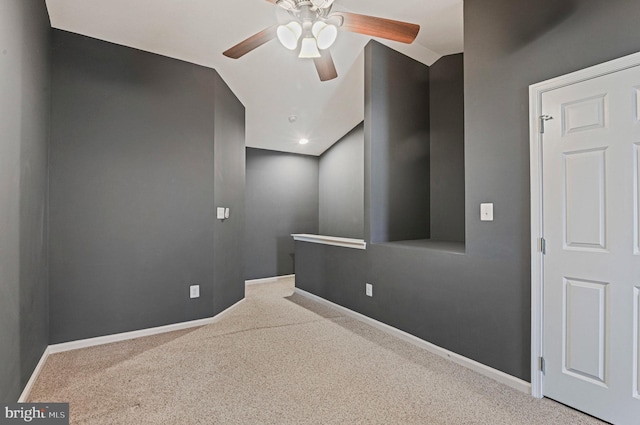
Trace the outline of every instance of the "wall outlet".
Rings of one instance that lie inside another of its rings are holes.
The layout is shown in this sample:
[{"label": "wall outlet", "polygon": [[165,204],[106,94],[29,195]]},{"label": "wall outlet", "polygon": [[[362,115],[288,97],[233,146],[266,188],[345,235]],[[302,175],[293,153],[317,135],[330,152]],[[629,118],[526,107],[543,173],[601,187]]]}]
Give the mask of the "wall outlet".
[{"label": "wall outlet", "polygon": [[373,295],[373,288],[372,284],[368,283],[366,283],[365,287],[365,291],[367,296],[372,297]]},{"label": "wall outlet", "polygon": [[199,298],[200,294],[200,290],[199,285],[191,285],[190,288],[190,297],[191,299],[195,298]]}]

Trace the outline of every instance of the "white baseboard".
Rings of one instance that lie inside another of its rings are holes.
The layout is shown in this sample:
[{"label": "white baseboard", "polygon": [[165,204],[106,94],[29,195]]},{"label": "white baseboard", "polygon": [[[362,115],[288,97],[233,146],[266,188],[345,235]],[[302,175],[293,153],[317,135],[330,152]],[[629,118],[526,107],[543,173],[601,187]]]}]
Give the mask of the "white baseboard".
[{"label": "white baseboard", "polygon": [[24,388],[18,400],[18,403],[25,403],[28,398],[32,388],[40,373],[50,353],[49,346],[44,351],[39,361],[30,378]]},{"label": "white baseboard", "polygon": [[215,316],[208,318],[201,319],[157,327],[139,330],[80,340],[63,343],[49,345],[45,350],[39,362],[26,385],[18,401],[19,402],[25,402],[29,396],[31,390],[37,378],[49,355],[78,349],[85,348],[117,342],[148,336],[180,330],[203,326],[217,322],[242,303],[244,298]]},{"label": "white baseboard", "polygon": [[50,354],[58,353],[68,351],[116,342],[164,333],[198,327],[214,323],[219,320],[225,315],[244,301],[244,299],[238,302],[217,315],[212,317],[151,328],[121,333],[68,342],[64,343],[54,344],[49,346]]},{"label": "white baseboard", "polygon": [[274,283],[278,281],[293,278],[295,277],[295,273],[290,275],[278,276],[274,277],[257,279],[249,280],[245,281],[245,285],[252,285],[270,283]]},{"label": "white baseboard", "polygon": [[440,356],[472,370],[480,374],[527,394],[531,394],[531,384],[518,378],[458,354],[450,351],[428,342],[408,333],[339,305],[295,287],[295,292],[303,296],[336,309],[345,314],[368,324],[376,328],[400,338],[432,353]]}]

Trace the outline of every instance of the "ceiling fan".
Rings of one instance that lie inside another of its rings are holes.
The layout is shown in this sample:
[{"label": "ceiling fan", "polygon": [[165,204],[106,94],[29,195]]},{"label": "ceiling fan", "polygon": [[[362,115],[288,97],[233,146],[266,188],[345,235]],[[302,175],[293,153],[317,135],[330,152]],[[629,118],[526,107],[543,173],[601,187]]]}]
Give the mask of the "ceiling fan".
[{"label": "ceiling fan", "polygon": [[345,12],[331,12],[334,0],[265,0],[286,10],[293,19],[285,25],[274,25],[255,34],[222,53],[229,58],[237,59],[273,39],[278,38],[282,45],[290,50],[298,50],[298,58],[313,58],[321,82],[337,78],[337,73],[334,62],[329,49],[337,37],[338,29],[410,44],[414,41],[420,29],[419,25],[377,17]]}]

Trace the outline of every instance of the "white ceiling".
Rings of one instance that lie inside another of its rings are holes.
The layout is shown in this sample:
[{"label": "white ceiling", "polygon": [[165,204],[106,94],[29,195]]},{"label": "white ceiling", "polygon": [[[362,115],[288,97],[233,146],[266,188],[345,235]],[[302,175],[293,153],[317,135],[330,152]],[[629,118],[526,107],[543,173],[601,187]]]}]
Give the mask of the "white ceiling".
[{"label": "white ceiling", "polygon": [[[362,52],[370,37],[341,31],[332,51],[339,78],[326,82],[320,82],[311,60],[299,59],[274,40],[236,60],[224,57],[221,52],[274,23],[288,20],[286,12],[264,0],[46,0],[53,27],[216,69],[246,107],[246,145],[252,147],[315,155],[319,155],[360,122],[364,116],[364,62]],[[463,48],[462,0],[336,0],[333,10],[359,13],[415,23],[422,25],[417,40],[411,45],[378,40],[428,65],[444,55],[461,52]],[[298,144],[298,139],[305,137],[311,142],[304,146]],[[298,120],[291,124],[287,118],[293,114]]]}]

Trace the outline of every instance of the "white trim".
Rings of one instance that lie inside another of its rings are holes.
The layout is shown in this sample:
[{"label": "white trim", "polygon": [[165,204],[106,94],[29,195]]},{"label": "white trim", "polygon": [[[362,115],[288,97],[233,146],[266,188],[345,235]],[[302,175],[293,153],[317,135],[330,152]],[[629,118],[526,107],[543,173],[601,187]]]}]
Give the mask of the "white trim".
[{"label": "white trim", "polygon": [[213,317],[151,328],[121,333],[68,342],[64,343],[54,344],[49,346],[49,353],[52,354],[101,345],[164,333],[198,327],[214,323],[218,321],[224,316],[243,302],[243,299],[220,313]]},{"label": "white trim", "polygon": [[534,397],[544,397],[544,375],[539,370],[539,358],[543,356],[544,351],[543,342],[544,317],[543,313],[544,287],[543,282],[544,261],[538,245],[539,241],[544,235],[543,219],[542,154],[542,136],[539,131],[539,117],[545,113],[542,109],[542,96],[546,92],[616,72],[635,67],[640,66],[640,52],[624,57],[529,86],[530,114],[530,172],[531,218],[531,362],[531,392]]},{"label": "white trim", "polygon": [[541,94],[536,93],[534,86],[530,86],[530,188],[531,220],[531,299],[532,306],[531,313],[531,357],[530,361],[531,375],[531,393],[533,397],[542,398],[543,394],[542,388],[544,376],[540,370],[539,361],[543,354],[542,340],[543,324],[542,306],[543,302],[543,287],[542,283],[543,271],[542,255],[540,242],[543,234],[542,219],[542,174],[540,168],[542,164],[541,136],[539,127],[540,123],[539,118],[542,114],[538,105],[541,100]]},{"label": "white trim", "polygon": [[50,345],[46,348],[41,358],[20,396],[17,402],[24,403],[28,398],[33,386],[46,362],[47,358],[52,354],[117,342],[169,332],[207,325],[217,322],[246,300],[243,299],[213,317],[168,325],[140,330],[87,339],[68,342]]},{"label": "white trim", "polygon": [[41,357],[30,378],[24,388],[18,400],[18,403],[25,403],[29,396],[34,384],[43,368],[50,353],[50,349],[48,346],[44,351]]},{"label": "white trim", "polygon": [[337,246],[365,250],[366,248],[366,242],[361,239],[357,239],[337,237],[320,235],[308,234],[292,234],[291,236],[297,241],[309,242],[314,243]]},{"label": "white trim", "polygon": [[274,283],[282,280],[286,280],[291,278],[295,278],[295,274],[292,274],[288,275],[278,276],[267,278],[254,279],[245,281],[245,285],[250,286],[248,285],[253,285],[270,283]]},{"label": "white trim", "polygon": [[520,391],[528,394],[531,390],[531,385],[527,382],[498,370],[428,342],[408,333],[339,305],[325,299],[312,294],[295,287],[295,292],[303,296],[338,310],[343,313],[403,340],[412,343],[420,348],[447,359],[474,371],[480,374]]}]

